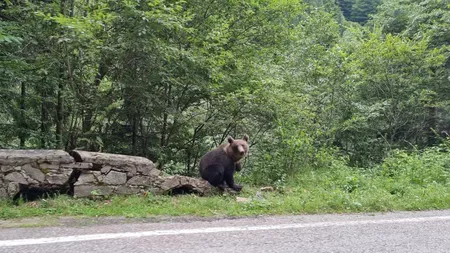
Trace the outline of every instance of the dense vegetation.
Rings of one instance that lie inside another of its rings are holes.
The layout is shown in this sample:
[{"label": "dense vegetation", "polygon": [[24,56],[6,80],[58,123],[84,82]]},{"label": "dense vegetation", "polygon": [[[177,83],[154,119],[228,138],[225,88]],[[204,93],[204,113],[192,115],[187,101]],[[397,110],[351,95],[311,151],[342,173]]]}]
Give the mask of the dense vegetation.
[{"label": "dense vegetation", "polygon": [[420,184],[424,180],[447,184],[450,163],[443,161],[435,175],[418,158],[406,168],[398,162],[419,157],[441,157],[450,128],[450,2],[446,0],[304,0],[251,0],[247,1],[183,0],[8,0],[0,2],[0,148],[45,148],[80,149],[145,156],[157,162],[159,167],[169,173],[196,175],[199,157],[211,148],[224,141],[228,134],[238,138],[246,132],[250,137],[252,149],[240,179],[254,184],[285,183],[301,172],[320,168],[359,167],[369,172],[393,178],[405,171],[414,171]]}]

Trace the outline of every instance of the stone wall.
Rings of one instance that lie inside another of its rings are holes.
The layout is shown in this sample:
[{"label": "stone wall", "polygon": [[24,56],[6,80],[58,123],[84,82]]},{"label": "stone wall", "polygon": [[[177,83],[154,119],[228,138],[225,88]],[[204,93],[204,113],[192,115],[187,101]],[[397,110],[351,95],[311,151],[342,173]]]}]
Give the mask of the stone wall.
[{"label": "stone wall", "polygon": [[52,190],[78,197],[84,197],[115,194],[120,195],[136,194],[150,192],[162,194],[169,192],[189,192],[201,194],[209,193],[212,189],[208,182],[201,179],[179,176],[166,176],[157,169],[151,160],[141,157],[74,150],[68,153],[61,150],[10,150],[0,149],[0,197],[16,198],[21,194],[30,191],[41,191]]}]

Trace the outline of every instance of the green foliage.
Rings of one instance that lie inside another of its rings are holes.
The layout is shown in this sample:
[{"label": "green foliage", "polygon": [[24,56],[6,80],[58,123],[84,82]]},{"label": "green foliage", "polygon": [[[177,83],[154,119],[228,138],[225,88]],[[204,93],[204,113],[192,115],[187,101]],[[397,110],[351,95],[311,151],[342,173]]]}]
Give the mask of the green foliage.
[{"label": "green foliage", "polygon": [[336,1],[340,8],[345,18],[347,18],[349,21],[351,18],[352,11],[352,7],[355,3],[355,0],[338,0]]},{"label": "green foliage", "polygon": [[435,116],[434,111],[437,106],[435,94],[437,90],[434,85],[439,79],[431,69],[437,70],[441,68],[446,60],[442,53],[437,53],[433,50],[429,51],[427,40],[414,41],[389,35],[384,36],[377,31],[356,47],[351,48],[352,52],[349,56],[348,66],[353,74],[350,80],[354,88],[355,99],[352,103],[352,107],[348,109],[350,113],[339,132],[339,140],[344,149],[352,155],[353,162],[360,165],[366,165],[371,161],[380,162],[385,155],[392,149],[397,147],[408,148],[411,144],[423,147],[434,142],[435,135],[431,131]]},{"label": "green foliage", "polygon": [[378,5],[380,5],[382,1],[380,0],[355,0],[354,4],[352,5],[351,14],[351,19],[349,20],[357,22],[361,24],[365,24],[369,18],[371,14],[372,14],[376,13],[376,9]]},{"label": "green foliage", "polygon": [[374,16],[373,24],[381,26],[385,33],[390,33],[401,34],[413,38],[421,38],[429,36],[431,39],[430,43],[434,48],[443,45],[449,45],[450,33],[448,29],[449,24],[448,19],[450,16],[450,7],[448,1],[434,0],[396,0],[394,1],[384,1],[380,7],[380,11]]},{"label": "green foliage", "polygon": [[410,154],[400,150],[396,150],[390,157],[386,158],[381,167],[382,168],[381,172],[383,175],[393,179],[393,181],[400,181],[407,180],[410,182],[401,182],[403,183],[414,184],[423,187],[433,184],[437,184],[448,185],[450,182],[450,159],[446,150],[444,150],[440,147],[433,148],[429,148],[422,152],[417,151]]},{"label": "green foliage", "polygon": [[[371,16],[377,12],[377,8],[383,1],[380,0],[338,0],[336,1],[340,8],[345,18],[350,21],[356,22],[363,25],[369,20]],[[390,1],[384,1],[385,2],[392,2]]]}]

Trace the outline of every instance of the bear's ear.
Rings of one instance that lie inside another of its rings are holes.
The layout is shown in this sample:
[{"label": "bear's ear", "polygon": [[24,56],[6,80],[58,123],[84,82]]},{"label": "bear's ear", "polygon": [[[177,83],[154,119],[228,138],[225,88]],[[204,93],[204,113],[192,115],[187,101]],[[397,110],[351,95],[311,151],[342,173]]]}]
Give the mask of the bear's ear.
[{"label": "bear's ear", "polygon": [[249,139],[249,138],[247,134],[246,133],[243,137],[243,138],[247,143]]},{"label": "bear's ear", "polygon": [[234,139],[230,136],[228,136],[228,141],[230,144],[234,142]]}]

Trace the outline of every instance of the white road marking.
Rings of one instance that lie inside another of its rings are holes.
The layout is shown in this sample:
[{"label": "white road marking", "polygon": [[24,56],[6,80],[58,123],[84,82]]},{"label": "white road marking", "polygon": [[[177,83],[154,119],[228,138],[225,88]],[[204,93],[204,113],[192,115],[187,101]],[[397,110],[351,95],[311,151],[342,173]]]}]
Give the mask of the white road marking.
[{"label": "white road marking", "polygon": [[67,236],[43,238],[26,239],[6,240],[0,240],[0,247],[7,247],[44,244],[85,241],[113,239],[130,238],[171,235],[196,234],[201,234],[227,232],[255,231],[270,230],[292,229],[324,227],[343,226],[368,225],[392,224],[405,223],[416,223],[442,221],[450,221],[450,216],[436,216],[432,217],[405,218],[399,219],[375,220],[340,221],[334,222],[297,223],[289,224],[250,226],[220,227],[211,227],[192,229],[168,230],[143,231],[139,232],[110,233],[94,234]]}]

